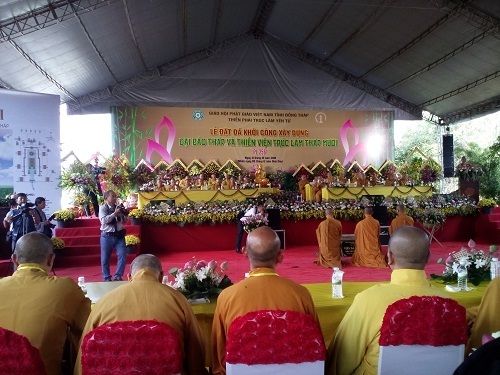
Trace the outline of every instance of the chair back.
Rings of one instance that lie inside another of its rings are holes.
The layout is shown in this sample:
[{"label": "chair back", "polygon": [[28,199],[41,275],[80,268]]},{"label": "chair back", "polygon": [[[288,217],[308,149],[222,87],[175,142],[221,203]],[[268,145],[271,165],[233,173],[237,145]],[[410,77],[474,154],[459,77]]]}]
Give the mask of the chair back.
[{"label": "chair back", "polygon": [[17,333],[0,327],[0,341],[2,344],[0,348],[0,375],[21,374],[39,374],[44,375],[46,372],[39,350],[31,344],[28,338]]},{"label": "chair back", "polygon": [[415,296],[397,301],[388,307],[384,316],[379,340],[380,350],[378,369],[378,375],[406,374],[404,375],[431,374],[435,375],[444,374],[451,374],[463,360],[465,344],[467,340],[467,328],[465,308],[459,305],[455,300],[436,296]]},{"label": "chair back", "polygon": [[138,321],[125,321],[106,324],[98,327],[86,334],[82,342],[81,352],[82,375],[121,374],[172,375],[181,373],[182,365],[182,351],[178,332],[166,323],[150,320],[140,320]]},{"label": "chair back", "polygon": [[252,375],[256,374],[263,375],[281,373],[289,375],[320,375],[324,374],[324,363],[326,356],[326,350],[321,330],[317,322],[310,315],[294,311],[270,310],[261,310],[251,312],[237,318],[231,323],[228,333],[226,348],[226,374],[231,375],[235,374],[242,375]]}]

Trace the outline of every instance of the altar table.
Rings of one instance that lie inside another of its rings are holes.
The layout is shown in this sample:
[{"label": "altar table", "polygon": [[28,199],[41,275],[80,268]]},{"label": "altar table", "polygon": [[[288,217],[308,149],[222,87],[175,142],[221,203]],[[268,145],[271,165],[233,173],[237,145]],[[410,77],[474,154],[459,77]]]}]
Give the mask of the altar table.
[{"label": "altar table", "polygon": [[382,195],[385,197],[389,196],[396,197],[421,196],[431,196],[433,191],[431,186],[376,186],[372,187],[344,187],[322,188],[322,199],[326,200],[341,199],[357,199],[364,195]]},{"label": "altar table", "polygon": [[139,192],[138,197],[138,207],[142,208],[153,200],[174,200],[175,204],[201,201],[208,202],[216,200],[235,200],[242,201],[248,198],[257,198],[259,194],[268,193],[279,193],[279,189],[273,188],[255,188],[253,189],[229,190],[190,190],[168,191]]},{"label": "altar table", "polygon": [[[380,282],[343,282],[343,293],[346,298],[340,299],[333,299],[331,296],[331,284],[327,283],[303,284],[311,293],[320,322],[321,327],[326,346],[328,347],[340,322],[352,303],[355,296],[360,292]],[[209,368],[211,365],[211,341],[210,343],[212,321],[216,305],[216,301],[206,304],[198,304],[192,305],[193,310],[204,334],[206,342],[206,363]],[[467,308],[474,306],[478,306],[489,282],[483,282],[472,290],[468,292],[449,293],[449,297],[454,299]],[[431,284],[445,291],[445,285],[437,281],[430,281]]]}]

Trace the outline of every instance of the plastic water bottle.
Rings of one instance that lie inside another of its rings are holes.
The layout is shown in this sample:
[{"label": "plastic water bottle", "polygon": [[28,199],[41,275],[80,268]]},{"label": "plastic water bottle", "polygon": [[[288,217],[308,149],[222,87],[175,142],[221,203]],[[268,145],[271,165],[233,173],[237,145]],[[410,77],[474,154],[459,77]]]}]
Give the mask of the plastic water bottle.
[{"label": "plastic water bottle", "polygon": [[457,269],[458,281],[458,289],[464,291],[468,290],[467,285],[468,278],[467,273],[467,269],[465,259],[460,259],[459,261],[459,265]]},{"label": "plastic water bottle", "polygon": [[342,282],[344,271],[340,270],[338,267],[334,267],[332,277],[332,297],[335,298],[344,298],[342,288]]},{"label": "plastic water bottle", "polygon": [[490,272],[491,280],[493,280],[495,278],[500,276],[499,274],[500,270],[499,269],[500,265],[498,260],[499,259],[495,257],[491,259],[490,268]]},{"label": "plastic water bottle", "polygon": [[81,277],[78,277],[78,285],[86,296],[87,293],[87,289],[85,279],[83,276],[79,276]]}]

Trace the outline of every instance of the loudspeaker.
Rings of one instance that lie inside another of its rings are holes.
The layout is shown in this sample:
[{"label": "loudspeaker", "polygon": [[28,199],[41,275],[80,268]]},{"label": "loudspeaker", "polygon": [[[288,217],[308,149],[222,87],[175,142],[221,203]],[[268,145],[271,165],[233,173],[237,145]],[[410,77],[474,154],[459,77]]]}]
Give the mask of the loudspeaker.
[{"label": "loudspeaker", "polygon": [[268,219],[268,223],[269,227],[275,230],[277,230],[281,229],[280,220],[280,210],[278,209],[266,209],[266,211]]},{"label": "loudspeaker", "polygon": [[453,134],[446,134],[442,136],[443,152],[443,177],[454,177],[454,153]]}]

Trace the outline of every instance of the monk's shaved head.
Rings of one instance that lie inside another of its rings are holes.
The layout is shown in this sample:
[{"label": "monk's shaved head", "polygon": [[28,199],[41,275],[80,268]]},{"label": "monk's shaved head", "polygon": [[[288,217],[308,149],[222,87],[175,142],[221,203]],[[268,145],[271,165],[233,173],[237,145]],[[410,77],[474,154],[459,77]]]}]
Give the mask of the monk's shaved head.
[{"label": "monk's shaved head", "polygon": [[397,211],[403,213],[405,212],[405,205],[403,204],[398,204],[397,207]]},{"label": "monk's shaved head", "polygon": [[364,214],[371,215],[373,214],[373,210],[372,207],[368,206],[364,208]]},{"label": "monk's shaved head", "polygon": [[280,252],[280,240],[275,231],[265,225],[254,230],[248,234],[245,247],[247,255],[253,267],[274,267],[276,264],[276,260]]},{"label": "monk's shaved head", "polygon": [[425,232],[418,228],[411,226],[405,226],[397,229],[393,232],[390,238],[388,247],[393,259],[393,264],[390,266],[394,268],[415,269],[423,270],[427,262],[430,252],[430,243],[429,238]]},{"label": "monk's shaved head", "polygon": [[329,208],[325,209],[325,216],[333,216],[333,210]]},{"label": "monk's shaved head", "polygon": [[130,273],[132,277],[138,272],[145,269],[149,270],[158,276],[162,273],[162,267],[161,263],[157,257],[151,254],[141,254],[134,259],[131,264],[130,269]]},{"label": "monk's shaved head", "polygon": [[26,263],[30,263],[45,264],[50,256],[53,254],[53,245],[51,239],[42,233],[36,232],[31,232],[22,236],[17,242],[15,252],[19,264]]}]

